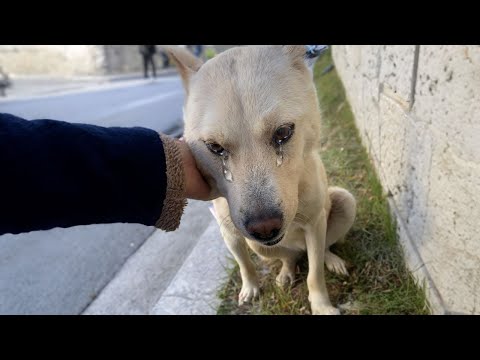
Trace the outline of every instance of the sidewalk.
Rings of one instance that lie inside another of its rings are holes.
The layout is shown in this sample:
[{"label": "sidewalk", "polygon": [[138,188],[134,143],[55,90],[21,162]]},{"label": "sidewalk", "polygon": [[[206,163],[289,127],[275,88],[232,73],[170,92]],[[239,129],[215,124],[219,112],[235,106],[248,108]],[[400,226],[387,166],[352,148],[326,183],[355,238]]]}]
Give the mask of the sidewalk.
[{"label": "sidewalk", "polygon": [[[143,73],[130,73],[126,74],[122,74],[99,76],[81,76],[66,78],[55,77],[39,75],[35,76],[15,76],[10,78],[12,86],[6,89],[6,97],[0,97],[0,99],[20,98],[24,97],[53,94],[66,91],[83,89],[87,87],[112,83],[144,79]],[[176,70],[173,68],[162,69],[157,72],[157,77],[161,77],[176,74]]]},{"label": "sidewalk", "polygon": [[[228,252],[220,233],[218,224],[209,210],[210,203],[191,200],[184,213],[180,227],[177,231],[169,233],[155,230],[128,258],[103,288],[94,294],[89,305],[80,312],[85,315],[100,314],[149,314],[153,315],[168,314],[215,314],[220,301],[216,293],[227,278]],[[50,95],[57,95],[88,92],[89,94],[117,87],[123,88],[141,86],[147,82],[140,73],[107,76],[78,77],[66,79],[58,78],[54,79],[43,76],[15,77],[11,80],[15,86],[7,90],[7,97],[0,97],[0,108],[10,101],[16,102],[18,106],[23,106],[32,97],[41,102]],[[158,82],[180,82],[177,78],[172,76],[177,73],[174,67],[157,72],[157,76],[161,78]],[[135,102],[144,102],[150,99],[142,99]],[[182,91],[178,83],[178,91]]]},{"label": "sidewalk", "polygon": [[[229,254],[221,236],[219,227],[209,210],[210,203],[190,200],[179,229],[171,233],[156,230],[127,261],[117,274],[84,311],[83,315],[195,315],[215,315],[221,299],[216,295],[228,277],[227,271]],[[178,255],[173,257],[167,255],[173,247]]]}]

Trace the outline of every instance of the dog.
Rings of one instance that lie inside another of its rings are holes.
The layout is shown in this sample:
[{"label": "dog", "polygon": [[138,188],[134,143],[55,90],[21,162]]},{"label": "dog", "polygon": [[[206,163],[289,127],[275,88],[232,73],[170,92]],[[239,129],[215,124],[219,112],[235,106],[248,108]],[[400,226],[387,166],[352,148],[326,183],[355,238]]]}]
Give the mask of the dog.
[{"label": "dog", "polygon": [[344,237],[354,222],[356,211],[356,199],[345,189],[328,186],[327,176],[319,154],[321,113],[313,80],[313,64],[318,56],[303,45],[269,46],[249,46],[232,48],[204,63],[184,49],[171,47],[168,51],[179,71],[186,93],[184,106],[185,138],[197,162],[199,169],[213,189],[211,195],[224,241],[240,267],[242,286],[239,296],[239,305],[250,301],[259,295],[259,284],[254,265],[247,250],[247,245],[263,259],[281,259],[282,267],[276,279],[279,286],[287,286],[295,280],[296,261],[306,252],[309,260],[307,282],[312,314],[339,314],[339,310],[331,305],[325,282],[324,265],[331,271],[347,275],[345,261],[330,251],[330,247]]}]

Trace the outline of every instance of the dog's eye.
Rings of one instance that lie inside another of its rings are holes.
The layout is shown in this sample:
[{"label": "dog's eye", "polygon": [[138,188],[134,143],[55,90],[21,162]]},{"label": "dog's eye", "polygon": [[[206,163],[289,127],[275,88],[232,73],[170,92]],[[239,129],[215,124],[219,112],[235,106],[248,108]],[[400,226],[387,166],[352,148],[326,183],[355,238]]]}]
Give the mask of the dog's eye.
[{"label": "dog's eye", "polygon": [[206,145],[211,152],[219,156],[223,156],[224,154],[225,149],[220,145],[216,143],[206,143]]},{"label": "dog's eye", "polygon": [[283,125],[276,130],[274,134],[273,139],[276,145],[280,145],[283,144],[289,140],[292,136],[294,132],[294,124],[285,124],[287,125]]}]

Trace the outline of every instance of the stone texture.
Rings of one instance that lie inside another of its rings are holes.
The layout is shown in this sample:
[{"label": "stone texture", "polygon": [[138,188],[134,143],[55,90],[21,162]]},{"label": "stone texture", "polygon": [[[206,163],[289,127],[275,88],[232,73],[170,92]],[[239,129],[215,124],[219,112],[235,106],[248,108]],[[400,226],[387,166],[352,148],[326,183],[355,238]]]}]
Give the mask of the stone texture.
[{"label": "stone texture", "polygon": [[179,271],[154,308],[151,314],[156,315],[215,315],[220,302],[220,300],[217,295],[219,288],[227,280],[228,251],[224,243],[220,233],[219,227],[216,221],[212,221],[208,228],[199,240],[196,246]]},{"label": "stone texture", "polygon": [[384,45],[381,49],[381,57],[380,76],[379,80],[383,87],[382,91],[397,101],[406,108],[410,107],[410,103],[412,88],[412,84],[414,73],[414,61],[415,45]]},{"label": "stone texture", "polygon": [[6,72],[13,75],[26,74],[24,75],[41,74],[51,74],[67,76],[76,75],[89,75],[96,74],[102,71],[104,60],[103,47],[99,45],[0,45],[0,63]]},{"label": "stone texture", "polygon": [[196,245],[200,234],[205,231],[210,223],[214,220],[208,208],[209,203],[200,201],[189,200],[179,228],[175,231],[169,233],[159,230],[155,231],[126,263],[115,277],[89,306],[83,314],[88,315],[145,315],[150,312]]},{"label": "stone texture", "polygon": [[429,298],[435,313],[455,313],[480,314],[480,235],[475,227],[480,215],[480,152],[478,148],[480,137],[480,46],[447,46],[423,45],[379,46],[333,46],[333,54],[336,67],[343,82],[354,112],[362,140],[370,153],[398,223],[398,233],[406,254],[406,261],[420,282],[426,281]]},{"label": "stone texture", "polygon": [[[12,75],[48,75],[69,77],[73,76],[100,75],[126,73],[143,71],[143,64],[141,56],[138,50],[138,45],[0,45],[0,64],[6,72]],[[156,55],[155,60],[158,69],[162,68],[162,62],[160,57]]]},{"label": "stone texture", "polygon": [[429,214],[426,224],[426,237],[419,248],[422,258],[432,268],[431,275],[442,294],[448,309],[459,312],[474,313],[480,313],[478,304],[480,293],[480,236],[478,232],[478,220],[480,216],[480,197],[479,193],[480,185],[480,169],[478,164],[466,161],[459,157],[450,145],[450,139],[444,136],[438,135],[434,144],[430,177],[431,186],[428,204]]},{"label": "stone texture", "polygon": [[462,159],[476,163],[480,163],[480,152],[477,147],[480,136],[480,45],[462,46],[432,46],[421,46],[419,56],[419,75],[416,88],[415,102],[413,111],[418,118],[426,122],[448,138],[453,152]]}]

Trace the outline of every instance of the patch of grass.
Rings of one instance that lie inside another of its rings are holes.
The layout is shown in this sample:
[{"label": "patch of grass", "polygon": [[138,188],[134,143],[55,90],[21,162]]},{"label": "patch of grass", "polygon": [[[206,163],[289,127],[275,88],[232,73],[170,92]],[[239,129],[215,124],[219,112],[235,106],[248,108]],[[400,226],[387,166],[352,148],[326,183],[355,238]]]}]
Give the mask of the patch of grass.
[{"label": "patch of grass", "polygon": [[[332,305],[341,307],[343,314],[428,314],[429,311],[424,289],[417,285],[404,263],[402,252],[396,237],[395,225],[391,218],[386,198],[366,151],[361,142],[350,106],[346,98],[344,89],[335,69],[322,74],[324,69],[332,64],[331,52],[327,51],[315,65],[314,75],[323,116],[322,121],[321,155],[329,177],[329,184],[342,187],[350,190],[357,200],[357,217],[343,244],[335,245],[332,250],[348,262],[349,277],[339,276],[326,271],[326,280]],[[299,263],[296,283],[291,289],[282,290],[275,285],[275,278],[279,270],[279,263],[269,267],[254,256],[260,278],[261,292],[260,299],[249,305],[238,306],[237,299],[241,286],[241,281],[238,266],[234,265],[230,279],[219,294],[222,302],[218,314],[308,314],[310,310],[306,280],[308,267],[305,259]]]},{"label": "patch of grass", "polygon": [[205,51],[205,56],[206,60],[209,60],[217,55],[217,54],[214,48],[207,48]]}]

